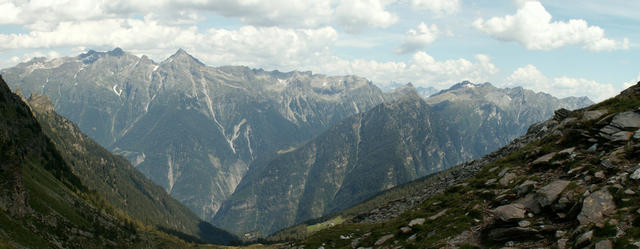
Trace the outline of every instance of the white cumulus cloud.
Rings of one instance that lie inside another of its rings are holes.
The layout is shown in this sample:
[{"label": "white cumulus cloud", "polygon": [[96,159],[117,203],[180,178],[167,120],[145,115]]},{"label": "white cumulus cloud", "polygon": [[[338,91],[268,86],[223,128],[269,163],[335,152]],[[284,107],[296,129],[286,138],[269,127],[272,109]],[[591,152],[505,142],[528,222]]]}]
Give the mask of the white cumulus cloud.
[{"label": "white cumulus cloud", "polygon": [[316,67],[312,68],[313,70],[325,73],[342,75],[343,74],[353,74],[365,77],[380,85],[384,85],[394,82],[411,82],[417,86],[430,86],[440,89],[451,87],[452,84],[466,80],[477,82],[485,82],[500,70],[493,64],[488,56],[481,54],[476,55],[474,61],[463,58],[444,60],[437,60],[429,54],[420,51],[413,54],[412,59],[407,62],[388,61],[384,62],[358,59],[354,60],[344,60],[337,58],[330,59],[322,63],[318,63]]},{"label": "white cumulus cloud", "polygon": [[478,19],[472,24],[475,28],[503,41],[514,41],[519,43],[529,50],[549,50],[570,45],[582,45],[583,48],[592,51],[606,51],[629,48],[629,40],[625,38],[621,42],[605,37],[605,31],[601,28],[597,26],[590,26],[585,20],[579,19],[572,19],[566,22],[560,21],[552,21],[552,16],[538,0],[525,0],[519,2],[519,8],[515,14],[502,17],[493,17],[487,20]]},{"label": "white cumulus cloud", "polygon": [[427,45],[435,41],[440,33],[440,31],[436,25],[432,23],[429,27],[424,23],[420,23],[416,29],[410,29],[406,34],[404,39],[404,43],[399,47],[396,50],[397,53],[409,53],[414,52],[423,48]]},{"label": "white cumulus cloud", "polygon": [[581,78],[573,78],[564,76],[553,78],[549,78],[546,76],[533,65],[527,65],[517,69],[506,79],[503,85],[511,87],[519,86],[536,91],[549,93],[560,98],[572,96],[586,96],[596,102],[604,100],[617,94],[618,92],[612,84],[602,83],[587,79]]},{"label": "white cumulus cloud", "polygon": [[460,0],[411,0],[411,5],[413,8],[420,9],[428,10],[434,13],[439,16],[450,15],[455,13],[460,10]]},{"label": "white cumulus cloud", "polygon": [[343,26],[347,32],[356,33],[361,31],[366,27],[372,27],[385,28],[398,21],[398,17],[394,14],[386,10],[386,6],[396,1],[393,0],[350,0],[348,1],[341,1],[336,8],[336,19],[339,24]]}]

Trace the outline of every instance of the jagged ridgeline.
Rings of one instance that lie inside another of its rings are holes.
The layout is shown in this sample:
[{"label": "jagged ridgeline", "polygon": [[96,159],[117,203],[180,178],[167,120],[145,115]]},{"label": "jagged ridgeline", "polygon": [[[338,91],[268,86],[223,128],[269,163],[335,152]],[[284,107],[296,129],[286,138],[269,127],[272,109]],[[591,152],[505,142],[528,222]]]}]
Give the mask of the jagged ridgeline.
[{"label": "jagged ridgeline", "polygon": [[146,228],[136,221],[115,210],[100,196],[83,185],[82,180],[74,175],[72,169],[56,147],[42,131],[40,125],[32,115],[28,106],[16,95],[10,91],[4,80],[0,78],[0,247],[6,248],[177,248],[188,245],[174,237]]},{"label": "jagged ridgeline", "polygon": [[531,126],[526,135],[514,140],[508,145],[482,158],[458,165],[450,169],[389,190],[348,210],[283,231],[273,236],[273,240],[299,238],[291,247],[318,248],[396,247],[407,248],[503,248],[636,248],[640,246],[640,147],[640,82],[615,97],[598,104],[574,111],[563,109],[556,111],[554,118]]},{"label": "jagged ridgeline", "polygon": [[27,102],[42,127],[43,131],[52,141],[73,172],[82,182],[86,186],[106,199],[112,207],[124,212],[124,214],[145,224],[150,225],[188,240],[220,244],[226,244],[236,239],[234,236],[203,221],[189,209],[168,195],[163,188],[153,183],[137,170],[123,157],[114,155],[105,149],[80,131],[78,127],[70,121],[56,113],[52,104],[46,95],[32,93]]}]

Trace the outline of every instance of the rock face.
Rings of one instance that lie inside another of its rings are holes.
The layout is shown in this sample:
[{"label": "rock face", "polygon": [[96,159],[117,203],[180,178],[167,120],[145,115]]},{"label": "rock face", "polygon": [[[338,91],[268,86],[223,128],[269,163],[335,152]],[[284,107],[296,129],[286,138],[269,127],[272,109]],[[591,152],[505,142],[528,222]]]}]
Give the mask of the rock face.
[{"label": "rock face", "polygon": [[592,223],[598,225],[603,225],[603,223],[605,216],[610,215],[617,208],[613,200],[613,196],[606,190],[600,190],[593,193],[583,200],[583,205],[582,210],[578,216],[578,220],[580,224],[584,225]]}]

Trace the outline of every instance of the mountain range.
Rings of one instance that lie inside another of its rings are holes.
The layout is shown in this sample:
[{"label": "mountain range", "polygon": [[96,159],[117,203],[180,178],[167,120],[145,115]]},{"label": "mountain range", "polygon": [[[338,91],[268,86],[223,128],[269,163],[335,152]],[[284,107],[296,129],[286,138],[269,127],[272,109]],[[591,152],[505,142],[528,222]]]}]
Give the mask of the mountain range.
[{"label": "mountain range", "polygon": [[231,195],[253,161],[268,158],[280,150],[286,150],[322,132],[328,125],[380,103],[385,99],[382,92],[367,80],[354,76],[330,77],[303,72],[268,72],[240,67],[207,67],[181,49],[163,62],[155,63],[145,56],[138,57],[118,49],[107,52],[89,52],[78,56],[50,60],[36,59],[2,71],[7,81],[26,95],[37,93],[49,95],[57,112],[75,123],[92,138],[110,150],[128,158],[134,166],[201,217],[212,218],[222,202]]},{"label": "mountain range", "polygon": [[[436,93],[433,89],[422,90],[422,97],[410,83],[386,94],[366,79],[355,76],[328,76],[296,71],[287,73],[234,66],[208,67],[181,49],[159,64],[145,56],[139,57],[119,49],[106,52],[90,51],[79,56],[53,59],[36,58],[1,72],[13,89],[20,89],[25,95],[48,94],[56,112],[69,119],[91,138],[111,151],[127,158],[133,166],[200,217],[237,233],[253,231],[265,235],[290,225],[348,207],[381,191],[467,160],[485,155],[524,133],[530,124],[551,117],[554,110],[562,107],[572,109],[591,104],[587,98],[558,98],[520,88],[501,89],[489,84],[462,83]],[[282,215],[288,209],[297,211]]]},{"label": "mountain range", "polygon": [[372,109],[339,122],[317,137],[300,147],[279,155],[271,161],[254,166],[260,170],[249,171],[231,198],[226,202],[213,220],[214,224],[237,233],[259,231],[268,235],[280,229],[350,207],[380,192],[429,174],[441,171],[459,163],[488,154],[521,135],[530,124],[552,115],[554,109],[560,106],[575,108],[591,103],[588,99],[569,98],[562,100],[520,88],[500,89],[488,84],[475,85],[469,82],[463,82],[424,100],[411,85],[399,88],[389,94],[395,100],[378,105]]}]

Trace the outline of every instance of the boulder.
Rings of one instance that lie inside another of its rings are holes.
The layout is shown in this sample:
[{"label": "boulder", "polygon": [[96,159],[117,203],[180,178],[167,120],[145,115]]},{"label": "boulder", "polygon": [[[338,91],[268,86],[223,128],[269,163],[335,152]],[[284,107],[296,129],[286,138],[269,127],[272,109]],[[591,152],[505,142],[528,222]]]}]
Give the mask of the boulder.
[{"label": "boulder", "polygon": [[445,215],[448,209],[445,209],[443,210],[438,213],[434,215],[429,217],[428,219],[431,220],[435,220],[439,218],[440,217]]},{"label": "boulder", "polygon": [[554,203],[559,196],[570,183],[570,181],[564,180],[556,180],[538,190],[535,197],[536,201],[540,204],[541,207],[545,207],[550,205]]},{"label": "boulder", "polygon": [[535,188],[535,184],[538,182],[530,180],[527,180],[521,184],[517,187],[516,188],[516,194],[521,196],[528,193],[534,188]]},{"label": "boulder", "polygon": [[557,241],[557,245],[558,249],[566,249],[567,247],[568,239],[560,239]]},{"label": "boulder", "polygon": [[413,227],[417,225],[423,225],[425,221],[425,219],[423,218],[418,218],[411,220],[408,225],[409,227]]},{"label": "boulder", "polygon": [[611,241],[609,240],[603,240],[596,243],[595,248],[596,249],[612,249],[613,247],[613,245]]},{"label": "boulder", "polygon": [[575,248],[581,248],[585,247],[589,245],[593,239],[593,231],[589,231],[579,236],[576,240],[575,244]]},{"label": "boulder", "polygon": [[561,155],[566,154],[571,154],[575,151],[575,147],[572,147],[565,149],[557,153]]},{"label": "boulder", "polygon": [[607,114],[607,110],[595,110],[591,111],[588,111],[584,113],[583,118],[586,121],[595,120],[601,117],[606,114]]},{"label": "boulder", "polygon": [[516,203],[515,204],[511,204],[500,206],[494,209],[492,212],[496,217],[505,222],[509,222],[525,218],[525,209],[524,205]]},{"label": "boulder", "polygon": [[602,164],[600,165],[606,168],[614,168],[615,166],[611,160],[607,159],[603,160],[602,160],[600,164]]},{"label": "boulder", "polygon": [[636,180],[640,180],[640,168],[639,168],[635,170],[630,176],[631,179]]},{"label": "boulder", "polygon": [[600,130],[600,134],[603,136],[610,135],[621,131],[622,130],[614,126],[610,125],[607,125]]},{"label": "boulder", "polygon": [[387,234],[389,235],[385,235],[379,238],[374,244],[375,246],[379,246],[383,244],[390,239],[394,237],[394,235],[392,234]]},{"label": "boulder", "polygon": [[640,129],[639,129],[635,131],[633,137],[633,138],[637,140],[640,139]]},{"label": "boulder", "polygon": [[548,164],[553,157],[557,154],[556,152],[552,152],[540,157],[532,162],[532,165]]},{"label": "boulder", "polygon": [[406,234],[411,232],[412,230],[411,228],[404,226],[400,228],[400,232]]},{"label": "boulder", "polygon": [[523,221],[518,222],[518,226],[523,227],[529,227],[531,224],[532,223],[526,220],[521,220]]},{"label": "boulder", "polygon": [[571,115],[571,111],[564,108],[562,108],[555,111],[554,110],[554,115],[553,119],[557,121],[561,121],[565,119],[569,116]]},{"label": "boulder", "polygon": [[616,142],[619,141],[626,141],[630,140],[633,135],[633,133],[628,131],[621,131],[611,135],[610,141],[611,140]]},{"label": "boulder", "polygon": [[590,152],[591,153],[596,151],[598,147],[598,145],[599,144],[595,143],[587,149],[586,152]]},{"label": "boulder", "polygon": [[535,199],[535,194],[531,193],[522,198],[514,202],[522,205],[526,208],[525,209],[536,214],[538,214],[541,212],[541,208],[539,203]]},{"label": "boulder", "polygon": [[623,112],[616,115],[613,119],[611,123],[611,125],[621,129],[636,129],[640,128],[640,114],[637,113],[633,111],[626,111],[628,112]]},{"label": "boulder", "polygon": [[513,181],[516,177],[516,174],[514,173],[506,173],[499,181],[500,184],[505,186],[510,184],[512,180]]},{"label": "boulder", "polygon": [[614,212],[616,208],[613,197],[606,189],[602,189],[591,194],[583,200],[583,204],[582,209],[580,213],[577,218],[581,225],[586,225],[592,223],[600,226],[604,224],[604,217]]}]

